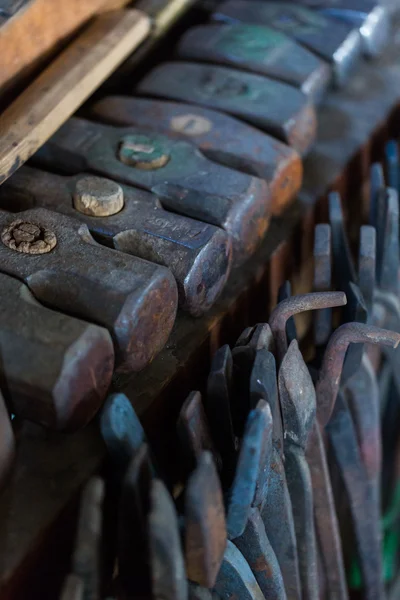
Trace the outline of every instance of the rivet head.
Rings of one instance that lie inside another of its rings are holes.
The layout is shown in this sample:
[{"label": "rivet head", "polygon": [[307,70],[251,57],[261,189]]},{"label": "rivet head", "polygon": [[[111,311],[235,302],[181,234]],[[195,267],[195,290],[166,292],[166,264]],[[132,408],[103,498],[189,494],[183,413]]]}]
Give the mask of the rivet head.
[{"label": "rivet head", "polygon": [[41,225],[21,220],[16,220],[4,228],[1,234],[1,239],[4,245],[11,249],[22,253],[34,255],[48,253],[56,246],[57,242],[56,235],[52,231],[45,228]]},{"label": "rivet head", "polygon": [[142,170],[154,170],[164,167],[170,159],[170,155],[160,142],[144,135],[131,135],[124,137],[121,141],[119,149],[119,160],[125,164],[135,167]]},{"label": "rivet head", "polygon": [[75,209],[83,214],[96,217],[104,217],[114,215],[121,211],[124,206],[124,196],[122,187],[114,181],[99,177],[88,176],[82,178],[77,181],[73,195],[73,200]]}]

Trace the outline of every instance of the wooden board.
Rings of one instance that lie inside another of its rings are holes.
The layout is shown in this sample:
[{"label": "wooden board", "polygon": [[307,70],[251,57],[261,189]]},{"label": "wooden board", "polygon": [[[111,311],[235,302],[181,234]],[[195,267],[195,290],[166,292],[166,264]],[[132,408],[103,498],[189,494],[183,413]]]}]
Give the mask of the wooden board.
[{"label": "wooden board", "polygon": [[18,98],[0,117],[0,184],[4,181],[31,156],[92,93],[115,69],[146,37],[150,30],[150,19],[143,13],[136,10],[110,12],[96,18],[90,26],[75,40],[57,58]]},{"label": "wooden board", "polygon": [[[0,96],[15,87],[19,82],[23,81],[48,58],[50,54],[60,47],[73,32],[95,14],[101,11],[115,8],[127,4],[128,0],[42,0],[8,1],[1,0],[0,5]],[[1,17],[2,4],[5,9]]]}]

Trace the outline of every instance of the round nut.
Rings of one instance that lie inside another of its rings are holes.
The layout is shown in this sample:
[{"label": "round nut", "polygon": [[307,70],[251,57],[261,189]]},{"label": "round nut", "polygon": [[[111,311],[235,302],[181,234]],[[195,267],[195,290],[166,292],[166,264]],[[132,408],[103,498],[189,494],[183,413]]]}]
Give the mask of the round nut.
[{"label": "round nut", "polygon": [[154,170],[164,167],[170,159],[170,155],[165,150],[160,143],[144,135],[131,136],[127,136],[121,141],[119,149],[119,158],[123,163],[137,168],[143,170]]},{"label": "round nut", "polygon": [[115,182],[105,178],[90,176],[81,178],[77,181],[73,197],[74,206],[80,213],[96,217],[104,217],[114,215],[121,211],[124,206],[124,197],[122,187]]},{"label": "round nut", "polygon": [[19,219],[4,228],[1,235],[1,239],[4,245],[13,250],[23,253],[34,255],[48,253],[56,246],[57,242],[56,235],[51,231],[38,224],[36,224]]}]

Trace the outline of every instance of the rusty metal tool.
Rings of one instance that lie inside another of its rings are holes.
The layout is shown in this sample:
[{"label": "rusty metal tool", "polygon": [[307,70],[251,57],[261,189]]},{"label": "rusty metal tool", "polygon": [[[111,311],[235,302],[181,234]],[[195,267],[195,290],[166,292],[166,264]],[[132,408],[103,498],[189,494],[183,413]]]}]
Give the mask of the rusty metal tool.
[{"label": "rusty metal tool", "polygon": [[109,177],[126,184],[140,187],[156,194],[165,208],[224,228],[232,238],[236,260],[242,260],[251,254],[263,238],[267,228],[270,212],[270,198],[267,183],[261,179],[228,168],[208,160],[192,144],[138,128],[116,128],[79,119],[71,118],[60,129],[40,150],[35,156],[39,164],[60,169],[71,174],[88,171]]},{"label": "rusty metal tool", "polygon": [[291,297],[279,303],[273,310],[269,318],[269,322],[274,338],[276,346],[276,353],[278,364],[282,361],[285,354],[288,348],[288,343],[286,335],[286,324],[289,318],[296,314],[310,310],[315,310],[333,307],[342,306],[346,305],[346,295],[342,292],[317,292]]},{"label": "rusty metal tool", "polygon": [[190,476],[185,487],[184,498],[184,529],[186,573],[189,580],[207,588],[213,588],[223,559],[227,537],[226,532],[225,513],[221,485],[211,453],[205,450],[199,458],[197,466]]},{"label": "rusty metal tool", "polygon": [[[114,362],[114,354],[112,340],[107,330],[52,310],[36,301],[28,286],[13,277],[0,273],[0,352],[2,359],[0,365],[0,375],[7,405],[13,414],[21,418],[30,420],[50,428],[72,431],[85,426],[95,414],[104,400],[112,377]],[[26,260],[35,260],[33,256],[27,256]],[[5,440],[9,440],[5,430]]]},{"label": "rusty metal tool", "polygon": [[341,552],[341,544],[325,453],[322,434],[331,417],[339,389],[340,377],[349,343],[375,343],[396,347],[400,341],[399,334],[361,323],[348,323],[339,327],[332,335],[327,346],[316,387],[318,425],[313,428],[307,448],[307,458],[310,469],[313,484],[316,525],[328,587],[331,593],[339,593],[341,598],[347,596]]},{"label": "rusty metal tool", "polygon": [[268,413],[262,405],[250,411],[247,417],[238,457],[234,479],[228,494],[226,519],[228,538],[234,539],[242,535],[246,525],[250,509],[253,503],[257,488],[260,472],[260,465],[266,449],[265,437],[268,433]]},{"label": "rusty metal tool", "polygon": [[227,22],[240,22],[261,25],[266,25],[285,34],[310,50],[332,65],[335,86],[341,87],[347,82],[350,75],[361,54],[362,45],[360,33],[354,26],[331,19],[315,11],[310,10],[294,2],[257,2],[253,0],[226,0],[220,4],[212,17],[216,20]]},{"label": "rusty metal tool", "polygon": [[[299,599],[301,595],[301,588],[298,561],[296,537],[293,516],[292,505],[287,484],[283,459],[283,429],[281,411],[278,395],[277,375],[275,359],[272,353],[265,348],[257,351],[250,379],[250,396],[254,405],[260,398],[268,403],[272,417],[272,446],[269,464],[266,465],[268,470],[268,485],[263,494],[256,494],[254,503],[260,511],[267,537],[276,556],[282,573],[287,599]],[[279,577],[275,582],[278,590]],[[273,556],[270,563],[273,564]],[[260,485],[260,490],[264,487]]]},{"label": "rusty metal tool", "polygon": [[[289,299],[292,296],[291,291],[291,286],[290,281],[286,280],[280,287],[278,291],[278,305],[281,301]],[[287,321],[286,326],[286,335],[289,345],[293,339],[297,339],[297,332],[294,317],[290,317]]]},{"label": "rusty metal tool", "polygon": [[78,576],[81,580],[83,584],[83,596],[92,600],[100,600],[101,576],[101,551],[102,519],[102,507],[105,489],[104,482],[100,477],[94,477],[86,484],[82,495],[78,527],[72,561],[72,573]]},{"label": "rusty metal tool", "polygon": [[314,523],[313,504],[313,494],[310,471],[305,456],[309,436],[315,422],[316,412],[316,397],[313,383],[298,346],[297,340],[292,340],[279,368],[279,394],[283,419],[284,439],[285,473],[292,504],[293,515],[296,534],[298,558],[302,593],[302,597],[311,600],[318,600],[320,596],[319,591],[317,559],[317,548]]},{"label": "rusty metal tool", "polygon": [[357,437],[351,415],[343,395],[338,393],[333,414],[326,428],[335,458],[338,464],[345,487],[350,507],[363,580],[364,598],[372,600],[377,600],[385,597],[381,555],[382,551],[381,547],[380,512],[376,502],[376,489],[369,485],[364,466],[357,442]]},{"label": "rusty metal tool", "polygon": [[231,243],[225,232],[214,226],[163,210],[156,196],[142,190],[120,185],[112,180],[87,174],[70,177],[64,177],[28,167],[23,167],[0,188],[0,207],[13,212],[39,207],[60,212],[84,222],[98,241],[132,255],[170,268],[177,282],[180,306],[194,316],[200,316],[210,308],[223,288],[230,270],[231,256]]},{"label": "rusty metal tool", "polygon": [[89,110],[92,117],[117,126],[133,126],[161,132],[177,139],[186,140],[196,145],[206,157],[213,161],[266,180],[269,187],[272,215],[280,214],[294,199],[301,186],[303,169],[300,157],[294,149],[261,131],[226,114],[192,104],[172,102],[138,97],[109,96],[94,104]]},{"label": "rusty metal tool", "polygon": [[399,156],[398,145],[395,140],[390,140],[385,147],[386,166],[387,176],[387,182],[388,186],[400,193],[400,169]]},{"label": "rusty metal tool", "polygon": [[231,412],[232,382],[232,372],[233,366],[231,350],[227,344],[218,349],[213,358],[207,381],[207,393],[204,399],[204,408],[208,421],[212,438],[221,457],[223,468],[221,474],[222,481],[225,487],[229,487],[233,479],[237,457],[238,441],[234,432]]},{"label": "rusty metal tool", "polygon": [[11,469],[14,460],[16,449],[16,443],[10,416],[5,404],[3,396],[0,391],[0,492],[2,487],[6,481]]},{"label": "rusty metal tool", "polygon": [[390,33],[390,18],[387,8],[379,2],[374,0],[300,0],[301,4],[311,9],[316,9],[321,13],[330,18],[339,20],[350,24],[358,28],[361,36],[363,53],[368,57],[376,57],[381,53],[387,43]]},{"label": "rusty metal tool", "polygon": [[161,480],[155,479],[150,483],[150,508],[148,516],[149,556],[151,569],[152,597],[167,600],[188,600],[188,586],[185,571],[185,567],[180,538],[177,513],[171,496]]},{"label": "rusty metal tool", "polygon": [[218,576],[217,581],[213,589],[221,600],[226,599],[240,598],[240,600],[266,600],[261,591],[249,566],[239,550],[233,543],[228,540],[222,564]]},{"label": "rusty metal tool", "polygon": [[139,370],[149,363],[166,342],[174,322],[177,306],[177,293],[175,281],[169,270],[146,261],[98,245],[91,236],[86,226],[71,218],[43,209],[34,209],[14,215],[0,210],[1,241],[0,246],[0,270],[25,282],[36,299],[56,309],[67,312],[107,327],[112,335],[115,346],[117,367],[121,371]]},{"label": "rusty metal tool", "polygon": [[118,531],[118,560],[120,581],[124,590],[127,595],[135,595],[147,597],[151,597],[151,571],[149,559],[149,544],[148,517],[151,507],[151,500],[150,495],[153,472],[147,444],[142,444],[131,460],[124,479],[119,508]]},{"label": "rusty metal tool", "polygon": [[183,448],[185,448],[185,460],[193,471],[204,450],[209,450],[213,456],[217,465],[220,469],[221,463],[220,459],[217,454],[213,439],[211,435],[207,418],[204,409],[200,392],[194,391],[189,394],[180,411],[177,424],[177,433]]},{"label": "rusty metal tool", "polygon": [[[314,292],[324,292],[329,291],[332,287],[332,252],[331,229],[330,224],[319,224],[315,226],[313,257],[314,255],[314,275],[313,288]],[[319,348],[326,345],[332,330],[332,308],[328,308],[316,311],[313,322],[314,334],[315,347]]]},{"label": "rusty metal tool", "polygon": [[251,25],[240,23],[231,24],[214,24],[198,25],[187,30],[180,39],[177,45],[176,52],[180,59],[226,65],[280,80],[299,89],[314,103],[320,102],[331,80],[331,70],[328,64],[318,58],[311,52],[280,32],[262,25]]},{"label": "rusty metal tool", "polygon": [[255,74],[237,70],[227,67],[185,62],[167,62],[155,67],[143,78],[135,89],[139,94],[190,102],[232,114],[256,126],[293,147],[302,155],[306,154],[314,142],[316,134],[316,117],[315,110],[309,100],[297,89],[284,83]]}]

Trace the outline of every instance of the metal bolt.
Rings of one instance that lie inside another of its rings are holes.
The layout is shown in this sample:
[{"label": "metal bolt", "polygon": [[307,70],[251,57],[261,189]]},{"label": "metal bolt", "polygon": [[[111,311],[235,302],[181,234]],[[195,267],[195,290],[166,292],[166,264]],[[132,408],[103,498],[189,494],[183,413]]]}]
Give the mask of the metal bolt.
[{"label": "metal bolt", "polygon": [[1,239],[4,245],[13,250],[23,253],[34,255],[48,253],[57,245],[57,239],[54,233],[40,225],[29,222],[25,222],[19,219],[4,228],[1,235]]},{"label": "metal bolt", "polygon": [[170,161],[170,156],[165,150],[162,145],[155,140],[147,136],[143,135],[131,136],[133,135],[122,138],[119,149],[119,160],[125,164],[135,167],[142,170],[155,170],[163,167]]},{"label": "metal bolt", "polygon": [[114,215],[121,211],[124,205],[124,197],[122,187],[115,182],[111,180],[99,177],[87,176],[79,180],[76,184],[73,196],[74,206],[79,212],[90,216],[103,217]]}]

